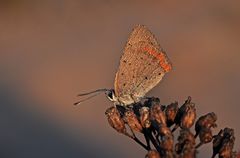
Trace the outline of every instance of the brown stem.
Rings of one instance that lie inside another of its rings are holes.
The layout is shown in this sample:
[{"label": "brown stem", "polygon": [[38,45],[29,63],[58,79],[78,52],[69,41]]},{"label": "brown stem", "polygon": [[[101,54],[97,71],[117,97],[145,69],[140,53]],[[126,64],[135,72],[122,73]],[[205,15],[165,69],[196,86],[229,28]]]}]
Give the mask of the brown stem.
[{"label": "brown stem", "polygon": [[145,132],[143,132],[147,145],[148,149],[151,150],[150,141],[149,137],[148,136]]},{"label": "brown stem", "polygon": [[125,133],[124,134],[135,141],[137,143],[142,146],[142,147],[148,151],[150,150],[150,148],[140,141],[136,136],[133,130],[130,128],[132,135],[131,135],[128,133],[127,132]]},{"label": "brown stem", "polygon": [[146,134],[149,138],[156,149],[160,154],[161,152],[160,146],[157,144],[156,138],[155,140],[152,134],[149,130],[143,130],[144,134],[145,132]]}]

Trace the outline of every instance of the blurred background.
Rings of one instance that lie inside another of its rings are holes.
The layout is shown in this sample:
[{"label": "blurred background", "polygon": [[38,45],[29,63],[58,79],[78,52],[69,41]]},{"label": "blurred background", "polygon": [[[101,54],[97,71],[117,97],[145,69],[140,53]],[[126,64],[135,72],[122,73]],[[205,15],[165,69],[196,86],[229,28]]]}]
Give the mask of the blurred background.
[{"label": "blurred background", "polygon": [[[106,109],[112,105],[103,94],[77,107],[73,107],[72,103],[78,100],[76,94],[100,88],[112,88],[120,57],[129,34],[136,24],[145,24],[155,35],[173,63],[174,69],[164,77],[161,83],[147,95],[160,97],[162,104],[168,104],[177,100],[181,105],[190,94],[196,104],[198,116],[214,111],[218,116],[218,127],[213,133],[217,133],[221,128],[228,127],[234,128],[236,137],[235,150],[240,148],[239,102],[240,86],[240,75],[239,71],[240,63],[240,2],[236,0],[200,1],[176,1],[154,0],[145,1],[135,0],[129,1],[125,0],[119,1],[104,0],[100,1],[72,0],[0,0],[0,126],[0,158],[48,158],[111,157],[119,158],[128,157],[144,157],[145,153],[144,149],[128,138],[115,132],[108,124],[104,113]],[[210,157],[212,143],[200,148],[199,157]]]}]

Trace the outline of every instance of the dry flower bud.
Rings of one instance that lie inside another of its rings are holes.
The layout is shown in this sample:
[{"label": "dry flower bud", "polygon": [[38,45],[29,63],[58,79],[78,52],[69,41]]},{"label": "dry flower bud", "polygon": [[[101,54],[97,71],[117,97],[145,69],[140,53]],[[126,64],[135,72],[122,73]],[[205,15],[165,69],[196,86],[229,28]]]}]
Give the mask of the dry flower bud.
[{"label": "dry flower bud", "polygon": [[234,145],[235,139],[234,134],[234,130],[229,128],[225,128],[224,131],[224,138],[222,142],[222,145],[219,152],[219,158],[220,156],[226,158],[230,157],[232,158],[233,150],[232,152]]},{"label": "dry flower bud", "polygon": [[224,135],[224,130],[220,130],[218,134],[213,137],[213,142],[212,140],[213,146],[213,153],[212,158],[214,158],[217,153],[218,155],[218,153],[220,149],[221,145]]},{"label": "dry flower bud", "polygon": [[129,109],[127,109],[124,114],[124,118],[123,118],[124,120],[129,126],[133,131],[141,132],[142,131],[142,127],[138,119],[133,110]]},{"label": "dry flower bud", "polygon": [[213,143],[213,156],[211,157],[215,157],[216,154],[219,154],[219,157],[224,158],[232,158],[234,154],[234,152],[232,151],[234,144],[235,139],[234,134],[234,130],[230,128],[225,128],[225,129],[220,131],[218,134],[219,135],[214,136]]},{"label": "dry flower bud", "polygon": [[151,106],[156,105],[160,105],[160,101],[159,98],[151,97],[152,98],[147,98],[149,99],[144,102],[144,106],[146,106],[150,108]]},{"label": "dry flower bud", "polygon": [[[148,152],[145,158],[158,158],[162,157],[167,158],[195,158],[197,153],[197,148],[206,143],[213,142],[213,151],[212,158],[213,158],[218,154],[219,158],[235,158],[240,157],[237,152],[233,152],[233,148],[235,139],[233,129],[229,128],[222,129],[217,135],[212,136],[212,128],[217,127],[216,122],[217,118],[216,114],[212,112],[200,117],[195,124],[195,129],[196,133],[195,136],[191,133],[190,129],[196,121],[196,111],[195,104],[191,102],[191,97],[188,98],[183,105],[179,109],[177,101],[167,106],[160,105],[160,99],[152,97],[147,99],[144,103],[140,102],[126,106],[118,105],[108,108],[105,113],[109,122],[110,126],[120,133],[122,133],[133,140],[138,144],[148,151]],[[179,127],[181,128],[177,143],[174,143],[174,139],[173,132]],[[145,137],[145,142],[138,138],[134,131],[140,132]],[[195,142],[198,135],[200,142],[197,146]],[[175,124],[171,132],[170,127]],[[130,128],[131,134],[127,133]],[[129,127],[129,129],[126,128],[126,123]],[[155,150],[151,150],[153,145]]]},{"label": "dry flower bud", "polygon": [[161,138],[160,145],[161,149],[165,150],[166,151],[173,151],[173,147],[174,143],[173,136],[171,135],[166,135],[162,137]]},{"label": "dry flower bud", "polygon": [[172,103],[166,107],[165,111],[166,121],[168,127],[172,126],[174,123],[175,118],[179,108],[178,107],[178,103],[176,102],[174,103]]},{"label": "dry flower bud", "polygon": [[140,120],[142,127],[147,128],[149,128],[151,125],[150,119],[150,115],[149,108],[147,107],[143,107],[139,110],[140,114]]},{"label": "dry flower bud", "polygon": [[184,129],[185,128],[191,128],[193,125],[195,121],[196,117],[196,109],[194,104],[192,103],[190,104],[188,104],[182,116],[181,120],[180,127]]},{"label": "dry flower bud", "polygon": [[182,129],[181,131],[180,129],[180,134],[178,138],[178,142],[175,146],[175,149],[176,153],[182,155],[182,157],[190,157],[194,155],[195,155],[196,151],[195,150],[195,140],[194,136],[190,131],[189,129]]},{"label": "dry flower bud", "polygon": [[161,124],[166,125],[166,117],[164,113],[161,108],[161,105],[160,105],[154,104],[156,105],[152,105],[150,109],[150,116],[151,120],[155,120],[158,124]]},{"label": "dry flower bud", "polygon": [[216,114],[214,112],[210,112],[212,113],[209,113],[205,115],[200,117],[197,121],[195,125],[195,130],[196,132],[195,136],[196,138],[202,128],[209,128],[209,129],[213,127],[214,129],[217,126],[215,122],[216,122],[217,118]]},{"label": "dry flower bud", "polygon": [[224,139],[222,143],[222,145],[219,151],[219,157],[224,158],[232,158],[233,151],[232,151],[234,144],[234,140],[229,139],[231,140],[225,139]]},{"label": "dry flower bud", "polygon": [[113,107],[108,108],[105,113],[107,117],[109,123],[112,128],[113,128],[120,133],[126,133],[126,129],[125,124],[123,120],[120,115],[120,114],[117,109],[117,108],[113,106]]},{"label": "dry flower bud", "polygon": [[187,141],[189,143],[193,146],[195,145],[195,139],[193,133],[191,133],[190,129],[183,129],[181,130],[180,131],[180,136],[178,140],[179,141],[183,141],[181,142]]},{"label": "dry flower bud", "polygon": [[204,144],[207,143],[211,142],[213,137],[211,129],[207,128],[202,128],[202,129],[199,134],[199,136],[200,142]]},{"label": "dry flower bud", "polygon": [[[232,138],[234,137],[234,131],[234,130],[230,128],[224,128],[223,133],[224,131],[224,138],[229,138],[227,139]],[[236,138],[234,138],[234,139],[235,139]]]},{"label": "dry flower bud", "polygon": [[161,124],[157,127],[159,127],[159,130],[158,131],[160,136],[172,136],[172,132],[171,131],[167,126]]},{"label": "dry flower bud", "polygon": [[151,150],[149,152],[148,150],[147,156],[146,154],[145,158],[160,158],[160,157],[159,153],[155,150]]},{"label": "dry flower bud", "polygon": [[196,117],[196,113],[195,104],[191,102],[191,97],[188,97],[188,98],[185,102],[179,109],[175,118],[174,123],[175,121],[175,126],[172,131],[174,131],[180,126],[182,129],[189,128],[194,124]]}]

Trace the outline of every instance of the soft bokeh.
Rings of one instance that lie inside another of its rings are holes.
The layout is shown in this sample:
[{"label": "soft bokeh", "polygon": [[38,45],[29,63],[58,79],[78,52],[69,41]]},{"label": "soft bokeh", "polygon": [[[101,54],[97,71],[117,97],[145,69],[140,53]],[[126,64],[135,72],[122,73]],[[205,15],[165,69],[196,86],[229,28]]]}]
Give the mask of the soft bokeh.
[{"label": "soft bokeh", "polygon": [[[214,111],[218,116],[218,130],[227,126],[235,129],[236,140],[235,149],[239,149],[240,145],[239,104],[240,82],[240,2],[236,0],[200,1],[171,1],[155,0],[143,1],[137,0],[129,1],[125,0],[119,1],[104,0],[100,1],[73,0],[0,0],[0,97],[1,101],[0,110],[0,158],[33,158],[51,157],[64,158],[69,157],[73,158],[86,157],[113,157],[117,158],[130,157],[144,157],[146,152],[139,146],[124,136],[120,135],[109,126],[104,114],[106,108],[112,105],[103,95],[97,97],[77,107],[73,107],[72,103],[78,100],[75,94],[104,87],[109,88],[113,87],[114,78],[123,49],[129,34],[135,24],[144,24],[149,27],[158,39],[161,45],[166,51],[174,66],[174,70],[167,74],[159,85],[147,95],[160,97],[162,103],[167,104],[174,101],[183,102],[190,94],[197,107],[198,116]],[[201,148],[199,157],[209,157],[211,153],[211,144]]]}]

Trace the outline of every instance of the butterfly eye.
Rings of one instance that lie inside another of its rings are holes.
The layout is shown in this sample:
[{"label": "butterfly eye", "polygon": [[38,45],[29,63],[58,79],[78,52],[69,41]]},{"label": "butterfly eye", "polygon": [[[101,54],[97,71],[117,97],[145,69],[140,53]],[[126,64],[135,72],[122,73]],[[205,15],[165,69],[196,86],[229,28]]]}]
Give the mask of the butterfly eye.
[{"label": "butterfly eye", "polygon": [[113,90],[109,90],[105,92],[106,95],[109,100],[113,101],[114,99],[114,91]]},{"label": "butterfly eye", "polygon": [[108,94],[107,94],[110,99],[113,99],[113,92],[111,91],[110,90]]}]

